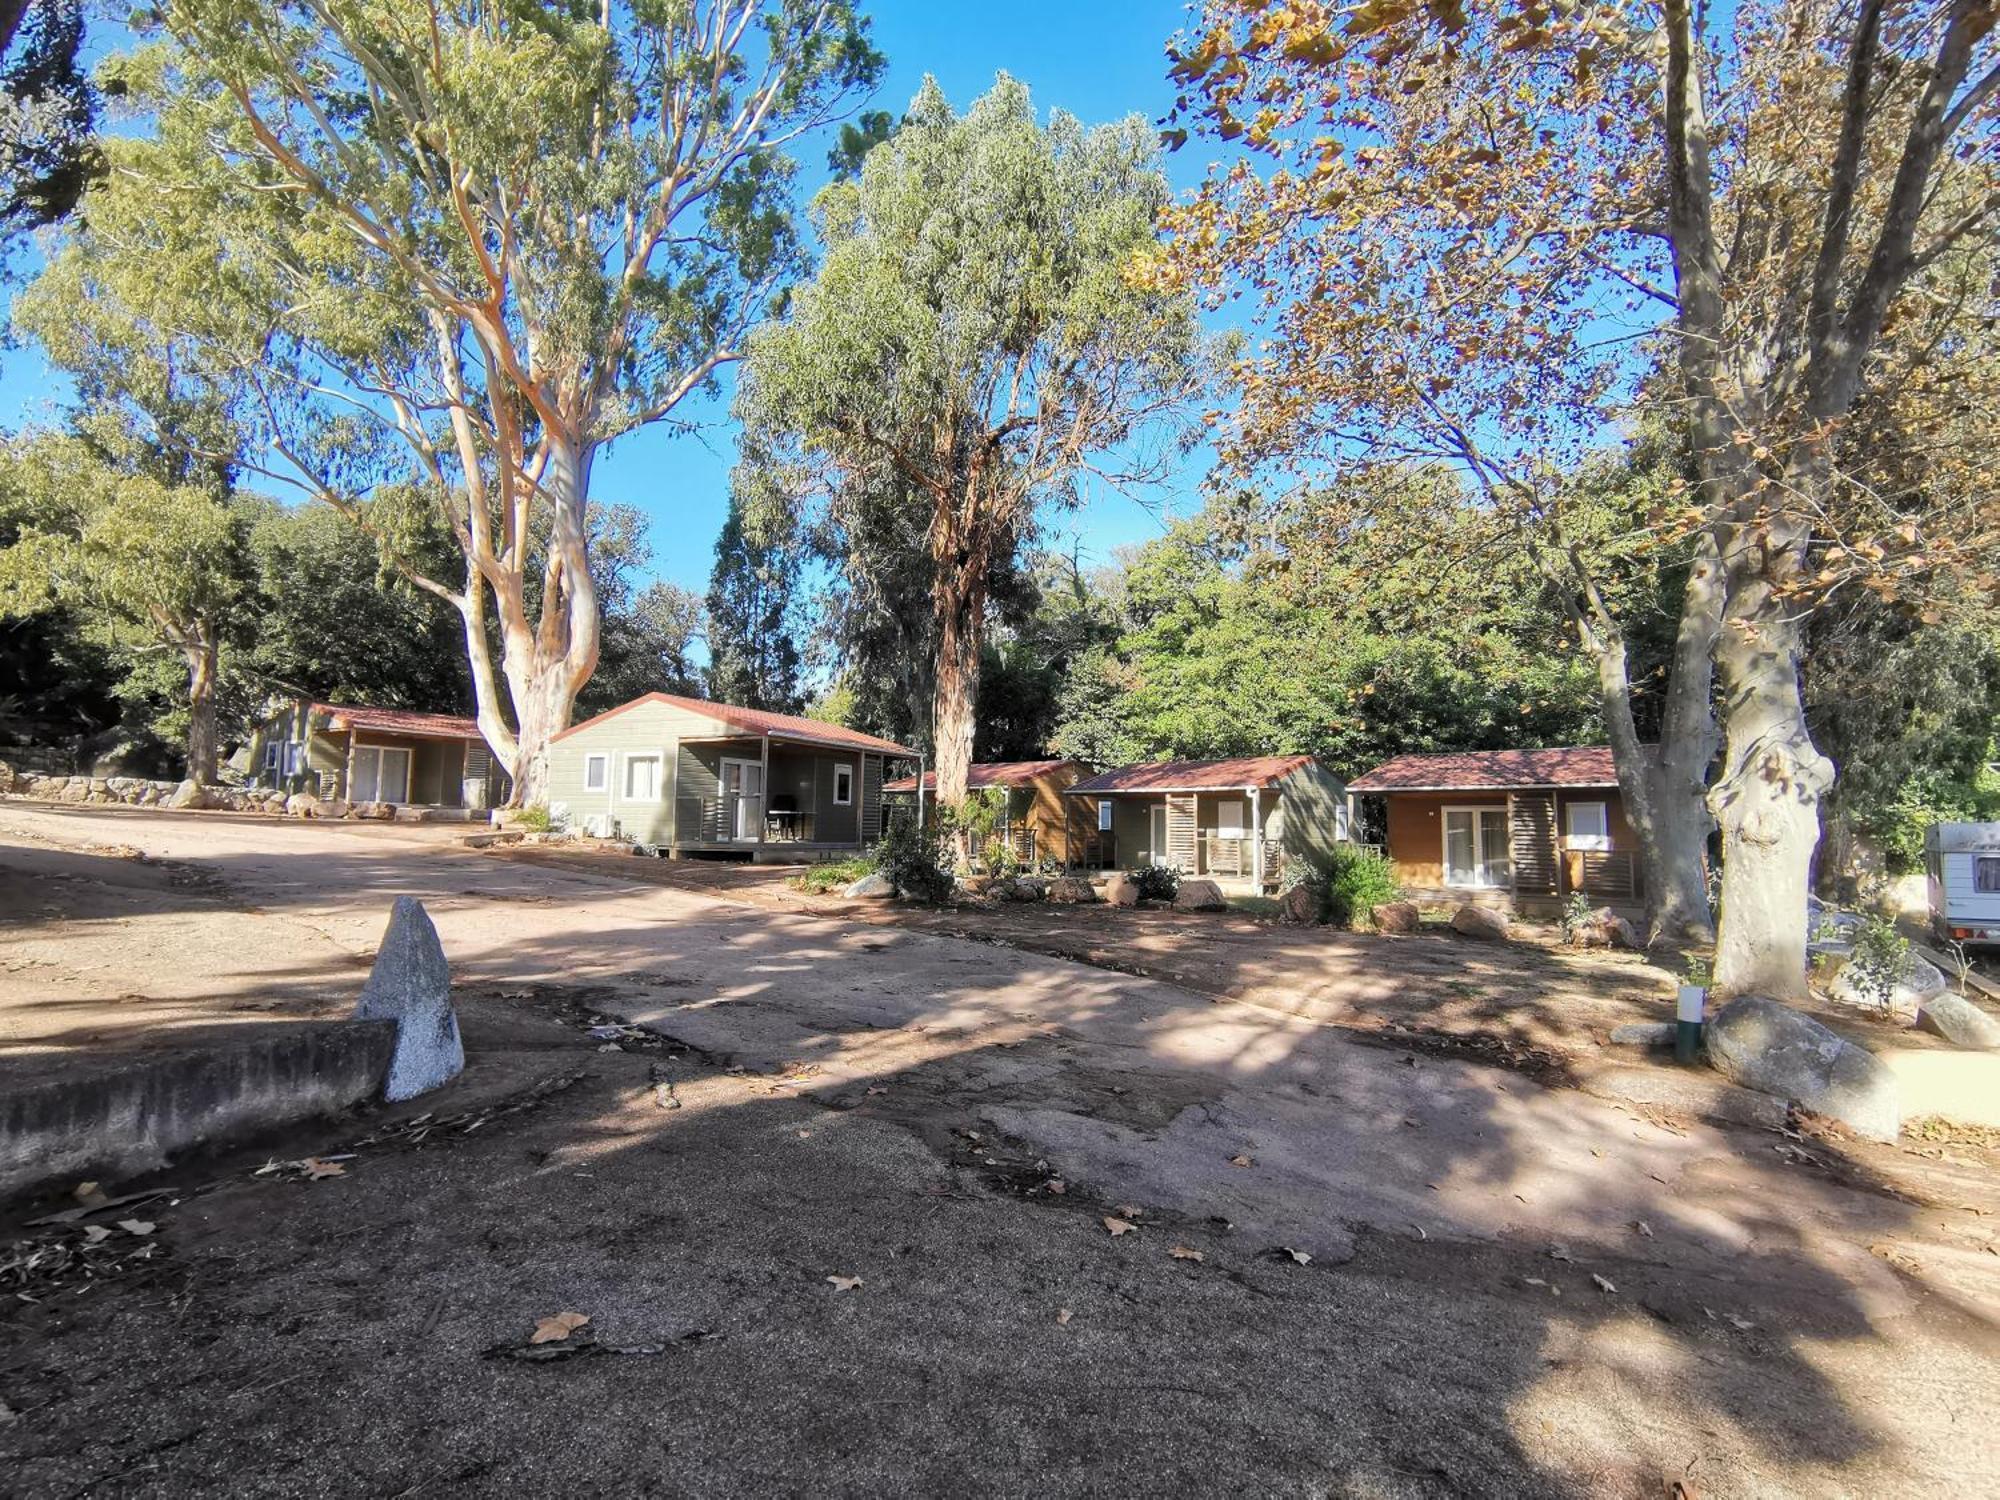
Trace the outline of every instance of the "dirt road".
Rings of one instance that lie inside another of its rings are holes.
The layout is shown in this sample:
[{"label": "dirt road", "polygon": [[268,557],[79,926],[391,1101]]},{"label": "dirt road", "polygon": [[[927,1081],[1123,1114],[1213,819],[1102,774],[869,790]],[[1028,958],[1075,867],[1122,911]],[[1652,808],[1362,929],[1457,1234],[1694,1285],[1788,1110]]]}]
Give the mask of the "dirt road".
[{"label": "dirt road", "polygon": [[[338,1175],[253,1174],[250,1160],[185,1169],[91,1286],[78,1268],[16,1271],[0,1330],[8,1493],[1021,1492],[1251,1489],[1376,1494],[1660,1494],[1664,1479],[1691,1478],[1703,1495],[1976,1493],[2000,1467],[1985,1411],[2000,1388],[1992,1155],[1960,1143],[1896,1162],[1850,1147],[1664,1118],[1179,986],[919,931],[779,912],[637,880],[490,860],[420,831],[0,806],[0,877],[28,881],[85,845],[133,845],[177,879],[120,896],[74,868],[63,897],[0,919],[0,1012],[33,1011],[34,984],[7,968],[28,944],[52,973],[73,942],[37,934],[70,923],[98,947],[63,992],[102,1008],[120,1003],[110,972],[169,933],[186,1023],[205,1025],[198,992],[219,1006],[334,1004],[356,986],[391,895],[416,893],[437,920],[459,987],[471,1057],[467,1080],[432,1106],[450,1129],[350,1123],[285,1146],[336,1154],[373,1134]],[[537,1319],[571,1309],[602,1352],[531,1362],[514,1356]],[[23,1022],[0,1067],[101,1044]],[[625,1016],[647,1028],[617,1044],[590,1037],[592,1017]],[[144,960],[115,983],[140,1002],[158,998]]]}]

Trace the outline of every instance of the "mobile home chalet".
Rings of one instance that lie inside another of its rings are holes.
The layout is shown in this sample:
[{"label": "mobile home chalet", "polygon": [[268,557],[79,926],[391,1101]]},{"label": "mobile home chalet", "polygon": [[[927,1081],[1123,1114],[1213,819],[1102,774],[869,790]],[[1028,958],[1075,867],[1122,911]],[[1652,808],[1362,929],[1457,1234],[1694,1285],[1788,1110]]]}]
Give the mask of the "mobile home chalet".
[{"label": "mobile home chalet", "polygon": [[876,736],[817,720],[663,693],[649,693],[558,734],[549,751],[550,810],[572,825],[601,836],[622,838],[669,856],[703,854],[780,861],[833,857],[856,851],[880,837],[884,775],[898,772],[917,752]]},{"label": "mobile home chalet", "polygon": [[1350,783],[1354,795],[1380,797],[1386,806],[1386,852],[1399,883],[1419,898],[1474,901],[1528,914],[1557,912],[1574,892],[1635,917],[1643,913],[1644,892],[1634,836],[1625,815],[1608,746],[1399,755]]}]

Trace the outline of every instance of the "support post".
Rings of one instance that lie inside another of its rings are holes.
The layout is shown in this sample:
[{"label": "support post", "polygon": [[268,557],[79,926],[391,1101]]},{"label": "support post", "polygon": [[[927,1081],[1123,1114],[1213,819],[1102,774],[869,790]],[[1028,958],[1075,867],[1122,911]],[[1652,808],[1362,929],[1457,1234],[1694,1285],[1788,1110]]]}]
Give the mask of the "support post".
[{"label": "support post", "polygon": [[1251,825],[1254,894],[1261,895],[1263,889],[1265,860],[1261,812],[1261,788],[1251,787],[1249,791],[1252,812]]},{"label": "support post", "polygon": [[[766,841],[767,819],[770,797],[770,736],[766,734],[760,738],[760,783],[755,830],[755,844],[761,847]],[[815,770],[814,781],[815,814],[817,814],[817,775]]]}]

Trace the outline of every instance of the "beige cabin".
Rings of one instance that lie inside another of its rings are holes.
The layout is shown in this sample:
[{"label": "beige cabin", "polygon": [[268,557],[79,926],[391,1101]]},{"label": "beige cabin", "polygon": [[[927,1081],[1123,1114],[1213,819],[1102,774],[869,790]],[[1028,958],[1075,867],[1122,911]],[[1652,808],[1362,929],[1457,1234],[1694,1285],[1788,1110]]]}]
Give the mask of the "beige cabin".
[{"label": "beige cabin", "polygon": [[511,784],[505,770],[492,756],[474,719],[421,711],[300,701],[286,703],[259,722],[232,763],[250,785],[313,793],[320,798],[430,810],[435,816],[472,815],[505,803]]},{"label": "beige cabin", "polygon": [[1157,762],[1124,766],[1074,783],[1064,794],[1085,809],[1074,862],[1101,868],[1161,865],[1253,891],[1277,886],[1287,859],[1307,859],[1349,839],[1347,792],[1339,779],[1313,756],[1299,755]]},{"label": "beige cabin", "polygon": [[915,750],[840,725],[665,693],[650,693],[569,728],[554,739],[549,752],[549,811],[564,823],[599,836],[623,839],[667,857],[706,855],[781,862],[838,857],[866,847],[881,835],[884,781],[917,756]]}]

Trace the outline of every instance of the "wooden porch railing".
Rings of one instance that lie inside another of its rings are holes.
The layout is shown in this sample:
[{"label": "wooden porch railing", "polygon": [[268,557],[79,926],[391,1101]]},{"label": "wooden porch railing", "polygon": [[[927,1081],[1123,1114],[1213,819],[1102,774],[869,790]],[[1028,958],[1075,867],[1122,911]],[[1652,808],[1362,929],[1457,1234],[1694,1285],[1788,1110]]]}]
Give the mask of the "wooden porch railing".
[{"label": "wooden porch railing", "polygon": [[1636,851],[1626,850],[1600,851],[1572,851],[1564,852],[1566,889],[1581,891],[1584,895],[1615,899],[1636,900],[1641,893],[1641,881]]}]

